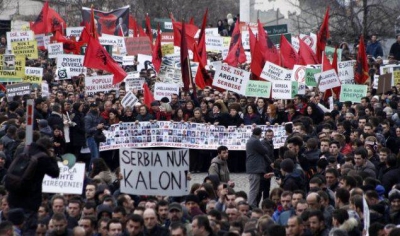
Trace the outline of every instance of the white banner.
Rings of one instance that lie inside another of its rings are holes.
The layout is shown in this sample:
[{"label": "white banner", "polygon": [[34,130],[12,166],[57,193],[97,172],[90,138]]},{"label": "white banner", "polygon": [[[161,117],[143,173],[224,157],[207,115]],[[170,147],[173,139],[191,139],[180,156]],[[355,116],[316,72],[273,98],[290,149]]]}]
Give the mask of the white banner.
[{"label": "white banner", "polygon": [[125,55],[127,52],[124,37],[117,36],[105,34],[102,34],[102,35],[99,39],[100,44],[105,45],[113,45],[113,53],[115,53]]},{"label": "white banner", "polygon": [[123,175],[123,179],[120,184],[121,192],[129,194],[145,195],[182,196],[189,194],[190,186],[187,176],[189,169],[189,149],[159,150],[128,149],[124,148],[119,150],[120,156],[120,160],[121,174]]},{"label": "white banner", "polygon": [[215,74],[212,85],[220,88],[235,92],[239,94],[244,95],[250,75],[250,72],[243,70],[227,65],[222,65],[220,66],[215,68]]},{"label": "white banner", "polygon": [[47,46],[48,52],[48,57],[51,58],[57,58],[58,55],[63,54],[63,43],[52,43]]},{"label": "white banner", "polygon": [[138,63],[137,67],[137,71],[139,71],[139,72],[143,69],[153,69],[152,60],[152,56],[150,55],[138,54],[137,57]]},{"label": "white banner", "polygon": [[291,76],[292,81],[296,81],[300,83],[305,83],[306,70],[306,66],[300,65],[294,65],[292,72],[292,78]]},{"label": "white banner", "polygon": [[138,98],[134,95],[132,91],[129,91],[123,98],[121,102],[122,106],[125,107],[133,107],[136,102],[138,102]]},{"label": "white banner", "polygon": [[215,51],[222,52],[222,51],[224,48],[224,40],[223,38],[219,36],[215,36],[211,35],[210,36],[206,35],[205,39],[206,45],[206,50],[209,51]]},{"label": "white banner", "polygon": [[293,36],[291,38],[291,42],[292,46],[295,50],[298,54],[300,48],[300,44],[299,37]]},{"label": "white banner", "polygon": [[160,100],[164,97],[166,97],[171,100],[171,95],[174,94],[179,94],[179,87],[177,84],[161,83],[157,82],[154,86],[154,96],[155,100]]},{"label": "white banner", "polygon": [[139,72],[129,72],[127,77],[124,79],[125,83],[125,87],[126,91],[132,91],[133,89],[142,90],[143,86],[144,81],[145,83],[145,78],[141,77],[138,76],[140,76]]},{"label": "white banner", "polygon": [[115,54],[113,53],[112,57],[117,63],[122,64],[123,63],[123,59],[124,55],[119,54]]},{"label": "white banner", "polygon": [[291,77],[292,71],[276,65],[275,64],[268,61],[265,64],[260,76],[261,78],[271,82],[278,81],[290,81],[291,79]]},{"label": "white banner", "polygon": [[337,63],[338,69],[338,74],[341,84],[355,84],[354,77],[354,67],[356,63],[355,59],[351,61],[347,61],[339,62]]},{"label": "white banner", "polygon": [[66,166],[61,162],[57,162],[60,169],[60,174],[58,178],[52,178],[46,174],[42,183],[42,192],[47,193],[76,194],[81,195],[83,191],[83,185],[85,173],[85,164],[81,163],[76,163],[71,169],[67,166]]},{"label": "white banner", "polygon": [[75,36],[76,40],[78,41],[82,32],[84,27],[67,27],[66,30],[66,36],[68,37]]},{"label": "white banner", "polygon": [[119,83],[117,84],[112,85],[113,79],[113,75],[104,75],[102,76],[91,76],[93,77],[86,76],[85,79],[85,94],[90,95],[99,92],[108,92],[112,90],[118,90],[119,88]]},{"label": "white banner", "polygon": [[[7,37],[7,50],[12,50],[12,42],[21,41],[28,41],[33,40],[35,39],[33,31],[12,31],[6,33]],[[39,47],[39,44],[38,45]]]},{"label": "white banner", "polygon": [[84,55],[63,54],[62,54],[57,56],[57,68],[62,68],[69,67],[68,73],[69,79],[73,76],[78,76],[83,73],[87,71],[86,70],[83,65],[84,59]]},{"label": "white banner", "polygon": [[41,93],[42,97],[49,97],[50,93],[49,89],[49,85],[46,83],[48,82],[42,81],[41,86]]},{"label": "white banner", "polygon": [[134,65],[134,56],[123,56],[122,65]]},{"label": "white banner", "polygon": [[329,89],[340,86],[341,84],[337,75],[334,69],[332,69],[330,70],[315,74],[314,77],[318,85],[321,92],[325,92],[328,88]]},{"label": "white banner", "polygon": [[272,83],[272,97],[275,99],[292,99],[292,82],[290,81],[275,81],[273,82]]}]

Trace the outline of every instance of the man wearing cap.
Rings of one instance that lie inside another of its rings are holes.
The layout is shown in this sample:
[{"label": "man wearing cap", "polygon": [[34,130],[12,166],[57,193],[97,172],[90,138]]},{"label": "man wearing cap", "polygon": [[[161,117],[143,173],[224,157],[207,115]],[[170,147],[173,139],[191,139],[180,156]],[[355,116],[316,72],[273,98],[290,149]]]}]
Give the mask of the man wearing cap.
[{"label": "man wearing cap", "polygon": [[191,226],[190,222],[183,217],[183,210],[182,206],[178,203],[176,202],[172,202],[174,203],[169,204],[168,211],[168,218],[163,226],[164,228],[169,229],[170,226],[175,223],[180,223],[184,225],[186,229],[187,235],[191,235]]},{"label": "man wearing cap", "polygon": [[96,159],[94,158],[99,158],[99,148],[94,138],[94,135],[98,132],[102,132],[102,130],[104,126],[105,121],[103,119],[99,114],[98,104],[94,102],[90,104],[90,109],[86,116],[85,116],[84,120],[87,144],[90,150],[91,156],[91,160]]}]

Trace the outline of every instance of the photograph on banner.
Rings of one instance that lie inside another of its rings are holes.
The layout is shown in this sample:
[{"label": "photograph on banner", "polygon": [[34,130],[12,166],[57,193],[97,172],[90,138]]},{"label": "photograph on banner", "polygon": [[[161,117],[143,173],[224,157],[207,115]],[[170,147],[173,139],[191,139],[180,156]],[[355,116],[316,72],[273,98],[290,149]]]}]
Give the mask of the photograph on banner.
[{"label": "photograph on banner", "polygon": [[393,79],[393,83],[392,86],[395,86],[400,83],[400,70],[394,70],[392,74]]},{"label": "photograph on banner", "polygon": [[3,63],[0,63],[0,82],[21,82],[25,74],[25,56],[23,55],[15,55],[15,60],[14,65],[15,63],[15,69],[13,70],[3,70],[5,69],[4,64],[5,55],[0,55],[0,61]]},{"label": "photograph on banner", "polygon": [[71,194],[81,195],[83,191],[83,184],[85,177],[85,164],[81,163],[75,163],[75,165],[70,168],[61,162],[57,162],[60,169],[60,174],[58,178],[52,178],[45,174],[42,184],[42,192],[45,193]]},{"label": "photograph on banner", "polygon": [[[64,54],[62,54],[57,56],[57,68],[69,68],[67,72],[69,77],[67,78],[71,78],[73,76],[79,76],[79,74],[86,72],[86,68],[83,65],[84,59],[84,55]],[[59,79],[64,78],[63,76]]]},{"label": "photograph on banner", "polygon": [[46,81],[42,81],[41,86],[41,93],[42,97],[49,97],[50,94],[49,87],[48,83]]},{"label": "photograph on banner", "polygon": [[146,36],[144,37],[129,37],[124,39],[125,41],[126,50],[128,55],[135,55],[139,54],[152,55],[152,50],[151,43],[149,39],[150,38]]},{"label": "photograph on banner", "polygon": [[224,41],[223,37],[219,36],[212,36],[206,35],[205,38],[206,46],[206,50],[209,52],[214,52],[219,53],[217,52],[222,52],[222,51],[224,47]]},{"label": "photograph on banner", "polygon": [[338,74],[341,84],[355,84],[354,77],[354,69],[356,62],[356,60],[350,60],[352,61],[348,61],[338,62],[337,64]]},{"label": "photograph on banner", "polygon": [[173,94],[179,94],[179,87],[177,84],[173,84],[156,82],[154,85],[154,96],[155,100],[160,100],[164,97],[167,97],[170,101]]},{"label": "photograph on banner", "polygon": [[20,41],[12,42],[12,51],[14,55],[24,55],[26,58],[31,59],[38,59],[38,49],[37,42],[36,40],[33,40],[29,41]]},{"label": "photograph on banner", "polygon": [[300,83],[305,83],[306,70],[306,66],[300,65],[294,65],[292,72],[291,79],[292,81],[296,81]]},{"label": "photograph on banner", "polygon": [[270,98],[271,92],[271,86],[272,86],[271,82],[263,81],[249,80],[246,88],[245,95],[245,96],[254,97]]},{"label": "photograph on banner", "polygon": [[341,84],[337,75],[334,69],[332,69],[330,70],[315,74],[314,77],[317,82],[319,90],[322,92],[324,92],[328,89],[334,88],[335,87],[339,87]]},{"label": "photograph on banner", "polygon": [[48,57],[51,58],[57,58],[57,55],[63,54],[64,53],[63,48],[63,43],[52,43],[47,46],[48,53]]},{"label": "photograph on banner", "polygon": [[306,70],[305,82],[307,86],[315,87],[317,86],[317,82],[316,82],[314,74],[321,73],[321,69],[311,68],[307,67]]},{"label": "photograph on banner", "polygon": [[227,90],[243,95],[245,94],[246,87],[249,80],[250,74],[250,72],[243,70],[224,64],[220,66],[215,68],[215,73],[212,85]]},{"label": "photograph on banner", "polygon": [[30,41],[35,39],[35,37],[33,31],[27,30],[29,31],[14,31],[8,32],[6,33],[7,37],[7,50],[11,51],[12,49],[12,42],[25,41]]},{"label": "photograph on banner", "polygon": [[378,75],[374,75],[373,85],[373,89],[378,89],[379,79],[380,76]]},{"label": "photograph on banner", "polygon": [[66,36],[69,37],[74,36],[77,41],[79,40],[79,36],[80,37],[84,27],[67,27],[66,30]]},{"label": "photograph on banner", "polygon": [[261,78],[271,82],[280,81],[291,81],[291,77],[292,71],[276,65],[268,61],[265,64],[263,69],[260,75]]},{"label": "photograph on banner", "polygon": [[[106,34],[121,36],[129,36],[129,30],[128,28],[129,24],[129,5],[121,8],[116,9],[109,12],[100,11],[95,9],[94,12],[94,17],[96,25],[97,30],[99,35]],[[86,7],[82,7],[82,14],[83,24],[89,25],[91,17],[91,8]]]},{"label": "photograph on banner", "polygon": [[11,54],[5,54],[4,53],[2,62],[3,68],[3,70],[6,71],[15,71],[15,55]]},{"label": "photograph on banner", "polygon": [[112,45],[112,53],[126,55],[127,51],[125,43],[124,37],[117,36],[113,35],[103,34],[100,38],[99,36],[99,41],[101,45]]},{"label": "photograph on banner", "polygon": [[135,57],[133,56],[123,56],[123,58],[122,65],[127,66],[133,66],[135,61]]},{"label": "photograph on banner", "polygon": [[350,101],[354,103],[361,103],[361,98],[366,96],[367,94],[368,86],[366,85],[346,84],[343,84],[341,85],[340,98],[340,102],[343,102]]},{"label": "photograph on banner", "polygon": [[86,95],[90,95],[94,94],[98,92],[108,92],[114,90],[119,90],[119,87],[120,83],[114,84],[113,86],[113,75],[104,75],[100,76],[92,76],[90,77],[86,76],[85,79],[85,93]]},{"label": "photograph on banner", "polygon": [[129,107],[133,108],[134,104],[139,101],[137,97],[134,95],[132,91],[130,91],[127,93],[126,94],[121,101],[121,104],[124,108]]},{"label": "photograph on banner", "polygon": [[292,99],[292,81],[276,81],[272,82],[272,97],[275,99]]},{"label": "photograph on banner", "polygon": [[162,59],[160,70],[158,75],[161,81],[165,83],[172,83],[180,85],[178,86],[183,86],[183,83],[181,77],[181,72],[178,68],[177,64],[180,63],[180,54],[171,54],[164,56]]},{"label": "photograph on banner", "polygon": [[119,152],[121,172],[123,176],[123,179],[120,184],[121,192],[129,194],[175,196],[183,196],[189,194],[190,186],[191,186],[187,177],[189,170],[189,149],[158,150],[132,149],[125,148],[121,148]]},{"label": "photograph on banner", "polygon": [[43,72],[43,68],[39,67],[25,67],[25,75],[23,79],[23,82],[39,84],[43,83],[42,82]]},{"label": "photograph on banner", "polygon": [[[227,146],[231,150],[245,150],[246,142],[251,137],[251,132],[254,127],[251,125],[237,127],[233,126],[226,127],[224,126],[217,126],[200,123],[155,121],[157,122],[124,122],[113,125],[107,130],[103,131],[106,137],[106,142],[100,143],[100,151],[113,150],[123,148],[151,148],[158,147],[181,148],[216,150],[221,145]],[[284,145],[287,137],[284,127],[283,125],[271,126],[263,125],[259,126],[263,131],[262,136],[263,138],[266,130],[271,129],[275,132],[273,140],[275,150]]]},{"label": "photograph on banner", "polygon": [[30,94],[31,90],[31,84],[29,83],[15,83],[17,84],[12,84],[6,85],[7,100],[12,102],[12,98],[15,96],[22,96],[28,94]]},{"label": "photograph on banner", "polygon": [[173,54],[174,52],[174,47],[173,43],[169,44],[165,44],[161,46],[162,56],[167,56],[165,55]]}]

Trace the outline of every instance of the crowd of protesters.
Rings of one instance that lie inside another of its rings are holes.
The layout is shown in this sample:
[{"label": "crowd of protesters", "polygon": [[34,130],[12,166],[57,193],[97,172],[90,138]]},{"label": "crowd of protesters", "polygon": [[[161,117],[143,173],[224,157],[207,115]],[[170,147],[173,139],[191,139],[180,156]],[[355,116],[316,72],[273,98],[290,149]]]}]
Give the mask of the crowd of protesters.
[{"label": "crowd of protesters", "polygon": [[[33,199],[24,203],[30,209],[37,208],[37,222],[34,235],[196,235],[291,235],[363,235],[365,220],[369,219],[368,235],[400,235],[400,174],[400,160],[399,156],[400,140],[400,83],[380,95],[370,85],[366,97],[361,98],[361,103],[339,102],[334,93],[332,108],[317,90],[307,88],[305,95],[297,95],[291,101],[248,97],[210,87],[198,91],[195,97],[193,91],[183,91],[145,106],[142,91],[133,90],[139,101],[132,107],[123,107],[121,101],[127,92],[122,82],[118,90],[102,92],[91,95],[84,94],[84,76],[102,75],[104,71],[88,69],[88,74],[74,77],[69,80],[54,80],[55,62],[42,55],[41,59],[27,61],[27,66],[43,67],[45,71],[43,78],[49,85],[51,94],[45,98],[37,88],[30,93],[7,100],[3,92],[0,107],[0,179],[4,178],[12,161],[24,151],[26,131],[26,99],[35,99],[33,142],[47,150],[50,157],[61,161],[64,153],[73,153],[79,162],[85,162],[87,168],[82,195],[61,194],[42,194],[42,199]],[[179,197],[130,195],[120,191],[121,176],[119,165],[118,150],[99,152],[98,134],[112,124],[143,121],[169,121],[203,123],[228,126],[254,125],[253,135],[248,142],[246,151],[229,151],[224,145],[216,150],[190,150],[190,171],[209,173],[202,183],[191,183],[190,195]],[[12,202],[4,188],[0,188],[0,235],[24,235],[26,215],[19,209],[13,209]],[[268,130],[261,141],[259,125],[284,125],[288,136],[286,145],[274,150],[272,130]],[[373,36],[370,45],[370,75],[379,74],[379,67],[383,62],[379,43]],[[249,176],[250,192],[235,191],[235,179],[230,179],[230,172],[246,172]],[[151,89],[158,78],[153,70],[142,70],[140,74]],[[392,47],[388,63],[396,63],[400,54],[400,37]],[[229,35],[231,22],[223,21],[217,23],[221,34]],[[348,60],[354,58],[346,43],[342,43],[342,60]],[[370,216],[365,216],[364,203],[368,204]],[[129,71],[136,70],[135,66],[124,68]],[[215,60],[218,56],[210,54],[210,59]],[[273,188],[272,180],[276,182],[277,187]],[[243,68],[249,68],[248,64],[243,64]]]}]

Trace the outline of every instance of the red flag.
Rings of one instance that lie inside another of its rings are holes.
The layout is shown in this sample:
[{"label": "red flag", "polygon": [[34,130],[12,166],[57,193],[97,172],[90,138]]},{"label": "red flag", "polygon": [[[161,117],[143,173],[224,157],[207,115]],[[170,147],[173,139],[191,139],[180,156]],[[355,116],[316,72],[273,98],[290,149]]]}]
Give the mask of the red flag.
[{"label": "red flag", "polygon": [[113,83],[114,84],[118,83],[123,81],[123,80],[127,75],[125,71],[113,59],[99,42],[98,39],[90,37],[89,42],[86,51],[84,59],[84,66],[86,67],[104,70],[114,74]]},{"label": "red flag", "polygon": [[200,57],[203,64],[204,65],[208,64],[207,63],[207,56],[205,38],[205,30],[207,22],[208,9],[207,7],[205,14],[204,14],[202,23],[201,30],[199,34],[198,47],[198,53]]},{"label": "red flag", "polygon": [[[66,53],[69,53],[80,54],[80,47],[86,42],[82,41],[78,41],[78,43],[75,39],[71,39],[67,38],[64,36],[58,31],[56,31],[54,36],[52,37],[55,41],[63,43],[63,48]],[[82,33],[83,35],[83,32]]]},{"label": "red flag", "polygon": [[292,46],[283,35],[281,35],[280,48],[281,55],[282,59],[282,63],[284,67],[291,69],[293,69],[294,64],[298,64],[298,55],[297,53]]},{"label": "red flag", "polygon": [[189,23],[190,24],[194,25],[194,17],[191,17]]},{"label": "red flag", "polygon": [[326,44],[329,37],[330,37],[329,30],[329,5],[326,11],[324,19],[319,31],[318,30],[317,41],[316,54],[318,58],[318,59],[321,63],[322,60],[321,55],[322,57],[322,52],[325,51]]},{"label": "red flag", "polygon": [[368,66],[368,62],[365,45],[364,43],[364,39],[363,35],[361,35],[358,49],[357,60],[355,67],[355,77],[354,75],[355,83],[358,84],[363,84],[368,80],[369,76],[368,71],[369,71]]},{"label": "red flag", "polygon": [[333,55],[332,66],[335,70],[338,75],[338,64],[337,66],[338,62],[337,47],[335,47],[335,50]]},{"label": "red flag", "polygon": [[299,55],[301,62],[301,64],[305,65],[310,64],[318,64],[318,59],[310,47],[299,37],[300,48],[299,49]]},{"label": "red flag", "polygon": [[179,46],[181,45],[181,41],[182,35],[183,35],[187,36],[185,37],[186,39],[188,48],[193,51],[194,46],[193,46],[196,42],[196,40],[194,38],[198,31],[198,27],[194,25],[189,24],[185,26],[185,34],[182,34],[182,23],[173,21],[174,42],[174,46]]},{"label": "red flag", "polygon": [[56,31],[60,31],[63,35],[64,28],[66,28],[66,24],[64,20],[62,19],[58,13],[51,8],[49,6],[48,2],[46,1],[40,13],[33,24],[31,24],[31,30],[36,34],[41,34],[52,33]]},{"label": "red flag", "polygon": [[149,109],[151,106],[151,104],[154,100],[155,102],[155,99],[153,95],[146,82],[144,83],[143,84],[143,93],[144,99],[144,103]]},{"label": "red flag", "polygon": [[249,31],[250,39],[250,48],[252,60],[251,61],[251,66],[250,64],[251,71],[254,75],[254,76],[258,78],[260,75],[264,66],[265,62],[263,56],[262,51],[260,48],[260,44],[257,40],[256,37],[252,31],[250,27],[248,27]]},{"label": "red flag", "polygon": [[139,25],[141,24],[137,24],[137,26],[139,33],[139,37],[146,37],[147,35],[144,31],[142,27]]},{"label": "red flag", "polygon": [[147,13],[145,18],[146,24],[146,33],[149,38],[151,42],[152,47],[153,45],[153,35],[151,27],[150,18],[148,14]]},{"label": "red flag", "polygon": [[49,6],[48,2],[46,1],[44,4],[42,9],[40,13],[36,19],[31,26],[31,30],[36,34],[43,34],[47,33],[46,30],[47,32],[46,24]]},{"label": "red flag", "polygon": [[[185,36],[184,38],[183,36],[181,40],[180,50],[181,70],[183,86],[183,90],[185,91],[189,91],[189,87],[192,81],[191,74],[190,62],[189,61],[188,47]],[[184,22],[182,22],[182,35],[186,35],[186,27]]]},{"label": "red flag", "polygon": [[240,62],[240,64],[246,62],[246,57],[244,49],[242,44],[241,35],[239,35],[236,45],[230,49],[226,58],[224,61],[225,62],[229,65],[232,66],[237,67]]},{"label": "red flag", "polygon": [[157,37],[156,40],[154,48],[153,46],[152,57],[152,63],[156,72],[159,73],[160,68],[162,60],[161,42],[161,36],[160,27],[158,23]]},{"label": "red flag", "polygon": [[234,29],[232,33],[229,49],[230,52],[232,48],[235,47],[235,46],[239,40],[240,39],[241,41],[241,34],[240,30],[239,19],[237,19],[235,25]]},{"label": "red flag", "polygon": [[138,32],[136,19],[131,15],[129,15],[129,29],[133,30],[133,37],[137,37],[137,34]]},{"label": "red flag", "polygon": [[195,85],[204,90],[205,86],[212,86],[212,79],[205,68],[205,67],[198,53],[199,50],[198,50],[196,45],[194,45],[194,48],[193,61],[198,62],[199,62],[199,66],[195,77]]},{"label": "red flag", "polygon": [[91,37],[89,32],[87,28],[85,27],[84,27],[79,38],[79,41],[84,43],[88,43],[90,38]]},{"label": "red flag", "polygon": [[265,61],[269,61],[277,65],[280,65],[280,56],[278,50],[275,46],[274,44],[268,36],[268,35],[265,31],[260,21],[258,19],[258,40],[259,46],[261,50],[263,53],[264,59]]},{"label": "red flag", "polygon": [[96,25],[95,21],[94,12],[93,6],[91,7],[91,11],[89,30],[89,35],[94,38],[97,39],[98,39],[98,34]]}]

